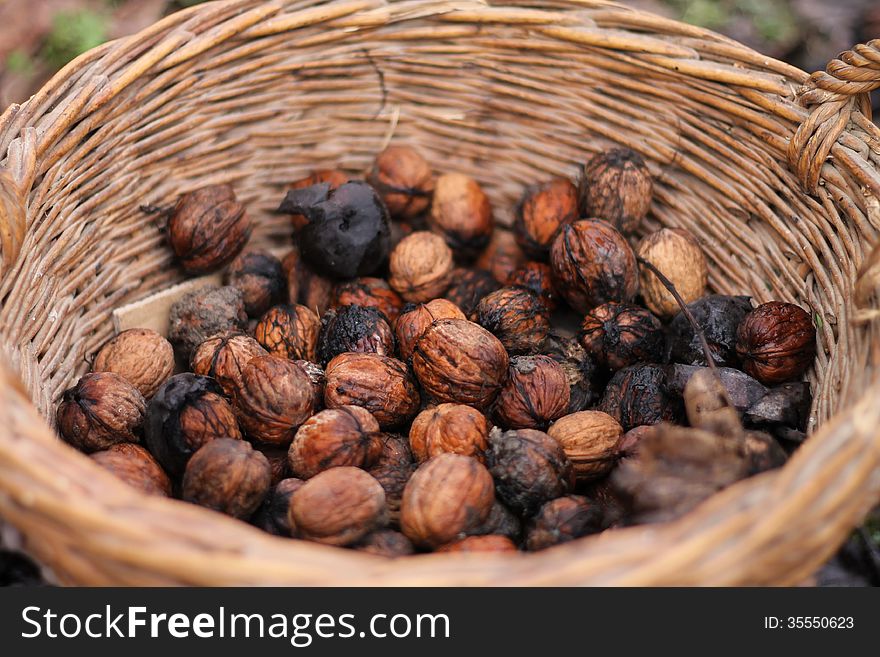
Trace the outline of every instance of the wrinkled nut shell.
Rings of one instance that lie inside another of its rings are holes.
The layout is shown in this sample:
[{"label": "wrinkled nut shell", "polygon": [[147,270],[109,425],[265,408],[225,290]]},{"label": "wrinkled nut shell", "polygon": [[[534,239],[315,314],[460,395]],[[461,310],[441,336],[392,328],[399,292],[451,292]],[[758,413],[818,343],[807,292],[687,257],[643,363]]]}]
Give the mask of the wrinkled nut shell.
[{"label": "wrinkled nut shell", "polygon": [[653,194],[653,181],[643,158],[637,153],[627,148],[618,148],[599,153],[590,159],[585,165],[579,188],[582,209],[586,215],[599,218],[609,222],[622,232],[631,233],[637,230],[649,210]]},{"label": "wrinkled nut shell", "polygon": [[[661,272],[673,285],[685,304],[689,304],[705,295],[708,276],[708,269],[704,253],[695,237],[687,231],[677,228],[664,228],[642,239],[637,248],[637,256],[649,262]],[[680,311],[680,307],[672,295],[661,282],[659,278],[645,266],[640,266],[640,289],[646,306],[660,318],[671,319]]]},{"label": "wrinkled nut shell", "polygon": [[343,406],[338,408],[324,410],[305,421],[299,428],[288,452],[288,460],[291,471],[297,478],[308,479],[331,467],[348,466],[366,468],[372,465],[381,454],[382,446],[379,436],[379,426],[374,417],[365,409],[354,406]]},{"label": "wrinkled nut shell", "polygon": [[470,319],[494,334],[510,354],[528,354],[537,353],[544,344],[550,328],[549,313],[544,303],[532,292],[522,287],[505,287],[484,297],[477,306]]},{"label": "wrinkled nut shell", "polygon": [[411,555],[415,552],[412,542],[401,533],[397,531],[389,529],[383,529],[372,532],[354,547],[359,551],[378,556],[390,558],[394,558]]},{"label": "wrinkled nut shell", "polygon": [[480,255],[474,264],[477,269],[489,271],[498,283],[502,285],[510,285],[510,279],[513,273],[527,262],[526,256],[518,244],[515,235],[510,230],[494,230],[491,240],[486,248]]},{"label": "wrinkled nut shell", "polygon": [[258,317],[273,305],[282,301],[286,290],[286,279],[281,261],[270,253],[263,251],[247,251],[238,255],[228,267],[225,276],[226,284],[237,288],[242,294],[246,312],[251,317]]},{"label": "wrinkled nut shell", "polygon": [[270,354],[292,360],[315,361],[320,325],[320,321],[315,313],[302,305],[281,305],[270,309],[261,317],[255,328],[254,337]]},{"label": "wrinkled nut shell", "polygon": [[462,311],[453,303],[444,299],[435,299],[425,304],[421,304],[404,311],[398,318],[395,324],[395,332],[399,352],[402,359],[408,361],[411,357],[416,342],[433,322],[440,319],[467,319]]},{"label": "wrinkled nut shell", "polygon": [[365,471],[352,467],[335,467],[320,473],[308,481],[292,495],[290,507],[290,525],[294,528],[295,536],[324,544],[340,546],[355,543],[388,521],[384,491],[379,483]]},{"label": "wrinkled nut shell", "polygon": [[254,358],[268,355],[267,351],[253,338],[237,331],[231,331],[209,338],[196,349],[191,360],[191,369],[195,374],[212,377],[219,383],[227,397],[233,398],[236,390],[240,389],[242,384],[242,369]]},{"label": "wrinkled nut shell", "polygon": [[97,354],[91,368],[93,372],[113,372],[122,376],[138,389],[145,399],[152,397],[161,385],[174,373],[174,354],[172,345],[164,337],[152,330],[136,328],[123,331],[106,343]]},{"label": "wrinkled nut shell", "polygon": [[742,361],[744,371],[766,385],[773,385],[795,380],[809,369],[816,355],[816,331],[810,314],[799,306],[782,302],[769,302],[759,306],[746,315],[737,330],[736,350]]},{"label": "wrinkled nut shell", "polygon": [[547,502],[530,521],[527,528],[525,544],[528,550],[535,551],[573,540],[582,536],[600,531],[602,527],[602,513],[600,507],[584,497],[575,495],[569,495]]},{"label": "wrinkled nut shell", "polygon": [[623,429],[617,421],[606,413],[598,411],[581,411],[564,416],[556,421],[547,431],[548,435],[559,443],[572,463],[578,480],[588,480],[607,474],[615,464],[619,451],[619,445],[623,435]]},{"label": "wrinkled nut shell", "polygon": [[389,283],[405,300],[413,302],[425,302],[442,296],[450,284],[453,265],[453,252],[440,236],[426,231],[419,231],[411,234],[400,241],[390,255],[390,274]]},{"label": "wrinkled nut shell", "polygon": [[383,314],[386,320],[390,323],[395,321],[399,315],[404,304],[402,299],[390,286],[385,280],[378,278],[363,277],[340,283],[335,287],[332,298],[331,307],[335,308],[352,305],[374,308]]},{"label": "wrinkled nut shell", "polygon": [[457,454],[440,454],[419,467],[410,479],[404,490],[401,511],[401,531],[417,545],[430,548],[435,548],[462,538],[485,522],[494,504],[494,488],[491,476],[486,468],[475,459]]},{"label": "wrinkled nut shell", "polygon": [[443,236],[450,248],[468,258],[473,258],[488,245],[494,226],[494,221],[490,202],[478,183],[468,176],[458,173],[448,173],[440,176],[436,181],[431,211],[428,222],[432,230]]},{"label": "wrinkled nut shell", "polygon": [[409,441],[413,456],[421,463],[442,453],[453,453],[474,457],[481,462],[485,461],[484,453],[488,446],[487,438],[491,425],[485,416],[479,411],[466,405],[446,403],[423,411],[413,420],[409,435]]},{"label": "wrinkled nut shell", "polygon": [[519,356],[511,359],[508,378],[501,390],[494,406],[496,419],[503,427],[513,429],[545,429],[549,423],[566,414],[570,400],[570,390],[565,371],[559,363],[547,356]]},{"label": "wrinkled nut shell", "polygon": [[578,196],[576,187],[567,178],[555,178],[547,182],[527,189],[517,209],[514,226],[518,243],[526,253],[535,258],[546,259],[548,255],[550,246],[562,225],[575,221],[578,217]]},{"label": "wrinkled nut shell", "polygon": [[368,178],[371,185],[376,188],[393,217],[403,220],[415,218],[424,212],[430,203],[434,188],[434,180],[430,165],[416,150],[408,146],[390,146],[377,156]]},{"label": "wrinkled nut shell", "polygon": [[129,485],[148,495],[170,497],[172,490],[171,480],[158,463],[147,450],[140,446],[129,443],[120,443],[112,446],[106,450],[91,454],[90,458],[104,469]]}]

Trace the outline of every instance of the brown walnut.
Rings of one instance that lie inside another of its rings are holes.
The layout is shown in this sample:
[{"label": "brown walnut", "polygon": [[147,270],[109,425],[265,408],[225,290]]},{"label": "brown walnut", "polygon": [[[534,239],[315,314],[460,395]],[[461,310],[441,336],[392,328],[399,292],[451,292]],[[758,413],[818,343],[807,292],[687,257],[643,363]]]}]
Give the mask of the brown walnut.
[{"label": "brown walnut", "polygon": [[242,370],[253,358],[268,355],[265,349],[253,338],[238,331],[227,331],[210,338],[199,345],[193,354],[190,363],[193,372],[201,376],[212,377],[219,383],[227,397],[233,398],[236,390],[240,389],[242,384],[241,377]]},{"label": "brown walnut", "polygon": [[670,395],[667,385],[667,376],[663,367],[655,364],[637,364],[617,371],[608,383],[603,396],[596,409],[605,412],[616,420],[627,431],[637,426],[658,424],[662,422],[674,422],[681,413],[681,401]]},{"label": "brown walnut", "polygon": [[517,243],[514,233],[508,230],[497,229],[493,233],[492,238],[485,250],[480,254],[474,264],[477,269],[489,271],[498,283],[502,285],[509,285],[512,274],[527,262],[527,258]]},{"label": "brown walnut", "polygon": [[448,544],[441,547],[436,550],[437,552],[456,553],[485,552],[513,552],[517,551],[516,545],[509,537],[500,535],[481,535],[479,536],[470,536]]},{"label": "brown walnut", "polygon": [[414,148],[403,145],[395,145],[387,148],[378,155],[368,176],[368,181],[379,193],[393,218],[404,220],[413,219],[421,214],[427,209],[434,191],[434,180],[430,165]]},{"label": "brown walnut", "polygon": [[570,414],[560,418],[547,430],[547,434],[561,445],[572,464],[578,480],[589,480],[606,474],[614,467],[620,452],[620,445],[623,435],[623,428],[614,418],[604,412],[587,410]]},{"label": "brown walnut", "polygon": [[441,296],[450,285],[453,266],[453,252],[440,236],[426,231],[417,231],[401,240],[391,252],[389,265],[390,269],[389,283],[405,300],[413,302],[426,302]]},{"label": "brown walnut", "polygon": [[326,367],[329,362],[338,355],[348,352],[369,353],[392,357],[396,355],[396,342],[393,330],[383,314],[377,308],[353,305],[329,309],[322,318],[318,342],[317,357],[319,362]]},{"label": "brown walnut", "polygon": [[245,310],[250,317],[258,317],[272,306],[285,300],[286,280],[281,261],[269,252],[252,250],[243,252],[234,259],[226,271],[225,280],[226,284],[237,288],[242,294]]},{"label": "brown walnut", "polygon": [[582,536],[602,531],[603,514],[600,506],[596,505],[585,497],[577,495],[567,495],[545,503],[527,525],[525,545],[528,550],[535,551],[573,540]]},{"label": "brown walnut", "polygon": [[483,297],[499,289],[501,285],[489,271],[469,268],[456,268],[451,274],[452,284],[446,292],[445,299],[457,305],[466,317],[475,310],[477,305]]},{"label": "brown walnut", "polygon": [[544,304],[530,290],[520,287],[504,287],[484,297],[477,306],[470,319],[494,334],[510,354],[535,354],[542,348],[550,328],[549,312]]},{"label": "brown walnut", "polygon": [[416,342],[433,322],[439,319],[467,319],[461,310],[453,303],[444,299],[435,299],[424,304],[408,305],[399,316],[395,324],[395,332],[399,352],[402,359],[408,361],[411,357]]},{"label": "brown walnut", "polygon": [[168,476],[148,451],[141,446],[129,443],[121,443],[110,446],[108,449],[90,454],[92,460],[127,484],[148,495],[171,497],[172,487],[171,482]]},{"label": "brown walnut", "polygon": [[92,372],[113,372],[122,376],[138,389],[145,399],[149,399],[164,382],[174,373],[174,354],[172,345],[161,335],[149,329],[136,328],[123,331],[103,345],[96,355],[91,368]]},{"label": "brown walnut", "polygon": [[774,301],[760,305],[748,314],[737,329],[736,350],[743,363],[743,370],[764,384],[771,385],[792,381],[804,374],[811,366],[816,354],[816,331],[810,314],[798,306],[788,303]]},{"label": "brown walnut", "polygon": [[531,261],[526,263],[514,272],[509,279],[509,284],[515,287],[519,286],[527,289],[537,296],[544,304],[548,311],[552,312],[556,309],[558,295],[552,279],[552,270],[548,264],[541,262]]},{"label": "brown walnut", "polygon": [[219,287],[210,285],[188,293],[172,305],[169,316],[170,325],[168,338],[182,358],[188,362],[197,347],[203,342],[214,335],[231,330],[246,330],[248,320],[241,292],[231,286]]},{"label": "brown walnut", "polygon": [[[706,260],[699,242],[690,232],[679,228],[664,228],[643,238],[638,244],[636,252],[639,257],[649,262],[661,272],[673,285],[685,304],[689,304],[704,296],[706,290],[708,271]],[[640,266],[640,285],[641,293],[647,308],[663,319],[670,319],[681,311],[680,306],[672,295],[649,268]]]},{"label": "brown walnut", "polygon": [[468,176],[458,173],[447,173],[438,177],[435,186],[431,211],[428,222],[431,229],[442,236],[455,253],[465,258],[474,258],[488,245],[494,226],[494,222],[491,204],[479,184]]},{"label": "brown walnut", "polygon": [[373,532],[368,535],[353,547],[359,551],[378,556],[390,558],[394,558],[411,555],[415,550],[411,541],[407,538],[401,532],[390,529],[381,529]]},{"label": "brown walnut", "polygon": [[640,362],[659,362],[663,358],[665,346],[665,336],[662,324],[651,312],[633,304],[626,303],[608,302],[593,309],[585,315],[579,334],[580,343],[596,362],[613,371]]},{"label": "brown walnut", "polygon": [[146,402],[136,387],[120,375],[112,372],[85,374],[76,385],[64,392],[56,414],[57,425],[62,437],[76,448],[88,453],[106,449],[115,444],[139,442],[145,416]]},{"label": "brown walnut", "polygon": [[308,419],[299,427],[289,449],[288,459],[291,472],[297,477],[307,479],[331,467],[348,466],[367,468],[376,462],[381,453],[382,447],[378,424],[373,416],[363,408],[352,406],[342,406],[338,408],[324,410]]},{"label": "brown walnut", "polygon": [[304,485],[305,481],[297,478],[286,478],[276,483],[270,492],[255,519],[255,524],[265,531],[278,536],[291,536],[293,532],[290,523],[289,511],[292,495]]},{"label": "brown walnut", "polygon": [[487,438],[491,426],[485,415],[471,407],[460,404],[445,403],[424,410],[413,420],[409,434],[409,441],[413,456],[420,463],[442,453],[454,453],[473,457],[481,462],[485,461],[485,451],[488,447]]},{"label": "brown walnut", "polygon": [[517,208],[514,226],[518,243],[525,252],[532,257],[543,260],[547,259],[551,245],[562,225],[578,220],[578,195],[576,187],[567,178],[555,178],[547,182],[530,187],[526,191]]},{"label": "brown walnut", "polygon": [[499,425],[508,429],[545,429],[549,424],[567,413],[570,400],[570,390],[565,371],[559,363],[547,356],[517,356],[510,359],[509,375],[496,400],[494,408],[494,415]]},{"label": "brown walnut", "polygon": [[580,203],[582,212],[587,216],[599,218],[609,222],[622,232],[631,233],[636,231],[649,210],[653,194],[653,180],[642,156],[632,150],[624,148],[618,148],[599,153],[590,159],[585,166],[579,184]]},{"label": "brown walnut", "polygon": [[380,312],[389,323],[393,323],[399,315],[404,304],[403,300],[390,286],[384,279],[369,277],[362,277],[337,284],[332,295],[331,307],[336,308],[353,305],[374,308]]},{"label": "brown walnut", "polygon": [[261,317],[256,326],[254,334],[255,338],[270,354],[293,360],[315,360],[320,326],[320,321],[315,313],[302,305],[280,305],[272,308]]}]

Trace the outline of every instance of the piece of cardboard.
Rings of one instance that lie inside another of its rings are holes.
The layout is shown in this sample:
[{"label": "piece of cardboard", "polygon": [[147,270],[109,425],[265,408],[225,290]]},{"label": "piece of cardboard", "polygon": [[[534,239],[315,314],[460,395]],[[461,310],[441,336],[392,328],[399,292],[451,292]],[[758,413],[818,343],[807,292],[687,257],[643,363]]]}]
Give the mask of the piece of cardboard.
[{"label": "piece of cardboard", "polygon": [[218,273],[188,280],[153,294],[141,300],[115,309],[112,314],[114,329],[116,334],[132,328],[143,328],[152,329],[167,338],[169,330],[169,316],[172,305],[188,293],[205,286],[222,284],[222,275]]}]

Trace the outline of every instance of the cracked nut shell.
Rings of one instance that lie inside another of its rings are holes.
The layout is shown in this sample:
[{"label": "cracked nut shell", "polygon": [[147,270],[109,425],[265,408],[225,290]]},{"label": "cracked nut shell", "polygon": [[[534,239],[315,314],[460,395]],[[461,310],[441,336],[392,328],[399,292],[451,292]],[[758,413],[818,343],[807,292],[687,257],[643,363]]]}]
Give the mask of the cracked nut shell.
[{"label": "cracked nut shell", "polygon": [[145,417],[146,402],[137,388],[120,375],[112,372],[86,374],[78,381],[77,385],[65,391],[57,409],[56,418],[59,431],[64,440],[86,453],[104,450],[117,443],[135,443],[140,441],[140,436]]},{"label": "cracked nut shell", "polygon": [[92,372],[113,372],[120,375],[136,387],[145,399],[149,399],[164,382],[174,373],[174,353],[172,345],[163,336],[149,329],[135,328],[121,332],[102,346],[96,355],[91,368]]}]

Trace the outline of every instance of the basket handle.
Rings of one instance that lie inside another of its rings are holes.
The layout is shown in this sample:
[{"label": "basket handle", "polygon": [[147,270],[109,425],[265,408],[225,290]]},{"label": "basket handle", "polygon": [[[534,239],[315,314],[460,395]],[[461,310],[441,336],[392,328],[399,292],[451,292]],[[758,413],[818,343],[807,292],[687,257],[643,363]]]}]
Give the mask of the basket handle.
[{"label": "basket handle", "polygon": [[838,139],[846,128],[854,111],[858,111],[870,122],[871,114],[870,92],[880,88],[880,39],[874,39],[864,44],[859,44],[829,62],[825,70],[813,73],[798,94],[799,103],[811,109],[808,116],[798,128],[790,143],[788,157],[793,168],[809,193],[813,194],[817,192],[822,167]]},{"label": "basket handle", "polygon": [[36,168],[37,130],[31,127],[24,130],[21,137],[14,140],[9,145],[7,163],[0,167],[0,248],[2,255],[0,262],[0,274],[4,274],[16,261],[21,251],[27,225],[27,198],[33,183]]}]

